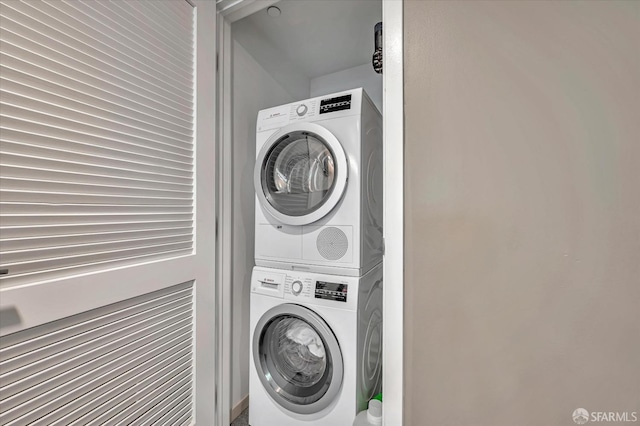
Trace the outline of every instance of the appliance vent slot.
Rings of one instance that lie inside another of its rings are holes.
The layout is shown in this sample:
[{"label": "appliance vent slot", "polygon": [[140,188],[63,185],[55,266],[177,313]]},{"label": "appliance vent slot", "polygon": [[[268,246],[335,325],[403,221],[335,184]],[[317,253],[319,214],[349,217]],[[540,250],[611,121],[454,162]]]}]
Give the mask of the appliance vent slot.
[{"label": "appliance vent slot", "polygon": [[346,234],[338,228],[334,227],[327,227],[320,232],[316,240],[316,244],[318,251],[322,257],[328,260],[339,260],[347,253],[348,245],[348,240]]},{"label": "appliance vent slot", "polygon": [[15,333],[0,337],[0,425],[90,425],[107,424],[156,425],[176,425],[191,424],[193,417],[194,370],[193,335],[194,311],[192,281]]}]

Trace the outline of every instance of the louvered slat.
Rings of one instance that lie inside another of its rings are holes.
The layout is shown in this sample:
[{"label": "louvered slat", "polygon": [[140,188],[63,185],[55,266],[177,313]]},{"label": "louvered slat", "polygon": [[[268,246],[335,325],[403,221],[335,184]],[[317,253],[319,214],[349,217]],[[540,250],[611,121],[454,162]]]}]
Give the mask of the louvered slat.
[{"label": "louvered slat", "polygon": [[44,239],[50,236],[58,238],[63,238],[67,235],[77,237],[80,235],[94,235],[98,233],[119,232],[137,231],[137,230],[150,232],[154,229],[175,229],[173,228],[188,229],[193,225],[191,221],[151,221],[147,222],[121,222],[105,224],[88,224],[50,225],[26,227],[7,227],[1,231],[4,242],[10,242],[15,238],[39,238]]},{"label": "louvered slat", "polygon": [[165,237],[180,235],[191,235],[193,228],[161,228],[156,229],[129,231],[72,235],[65,235],[59,236],[53,235],[45,238],[41,237],[37,237],[15,238],[6,240],[0,239],[0,251],[7,252],[28,249],[40,249],[50,247],[54,247],[84,244],[97,244],[104,242]]},{"label": "louvered slat", "polygon": [[128,185],[117,186],[109,183],[108,179],[104,179],[100,184],[86,184],[81,176],[65,181],[57,181],[55,172],[50,174],[51,177],[49,181],[34,179],[15,178],[11,177],[0,178],[0,186],[15,192],[30,192],[82,194],[108,195],[112,196],[116,195],[129,197],[146,196],[150,196],[154,198],[161,198],[188,199],[190,202],[191,195],[191,191],[185,190],[168,190],[161,188],[146,188],[135,181]]},{"label": "louvered slat", "polygon": [[[161,112],[156,110],[153,115],[144,111],[141,104],[135,105],[136,109],[131,107],[132,102],[119,99],[120,103],[115,103],[116,97],[110,100],[95,96],[101,92],[97,89],[91,90],[90,86],[86,86],[88,93],[78,91],[77,88],[71,88],[65,78],[52,73],[48,73],[44,70],[41,76],[28,75],[22,72],[17,71],[7,66],[2,66],[2,85],[10,91],[13,86],[27,86],[33,91],[45,92],[63,99],[80,104],[85,108],[91,108],[113,116],[129,118],[142,126],[146,125],[155,128],[165,129],[188,137],[191,133],[191,129],[182,125],[175,124],[157,117]],[[45,77],[49,79],[54,81],[48,81]]]},{"label": "louvered slat", "polygon": [[14,204],[6,202],[3,206],[3,213],[7,215],[17,214],[24,215],[69,215],[74,214],[78,215],[89,214],[103,214],[107,213],[122,214],[155,213],[188,213],[191,208],[182,206],[163,206],[163,212],[156,211],[158,206],[150,205],[146,205],[107,206],[84,204],[45,205],[36,203],[31,204],[27,203]]},{"label": "louvered slat", "polygon": [[[178,381],[171,380],[158,387],[151,389],[149,393],[140,396],[138,400],[128,408],[119,412],[113,417],[108,420],[108,424],[121,425],[125,425],[146,424],[151,425],[155,423],[160,415],[172,410],[185,399],[189,399],[190,390],[191,384],[185,379]],[[168,406],[158,406],[159,402],[165,400],[168,402]],[[137,420],[142,418],[142,423]]]},{"label": "louvered slat", "polygon": [[[172,312],[171,320],[176,322],[170,325],[167,321],[152,325],[145,321],[145,330],[138,330],[132,335],[125,335],[135,326],[131,326],[102,337],[98,343],[88,342],[78,346],[49,356],[38,361],[8,372],[4,372],[0,375],[3,384],[0,388],[0,398],[4,399],[42,383],[48,385],[50,380],[57,384],[64,381],[65,377],[74,375],[79,371],[90,371],[93,365],[103,364],[107,360],[117,359],[121,354],[129,356],[135,351],[151,343],[153,339],[168,339],[181,333],[181,329],[188,325],[187,313],[183,312],[176,313]],[[113,353],[107,353],[103,351],[114,348]]]},{"label": "louvered slat", "polygon": [[110,168],[113,176],[134,176],[136,171],[162,175],[167,179],[180,178],[192,183],[192,174],[191,169],[171,167],[172,164],[166,165],[162,164],[156,159],[150,162],[145,158],[137,155],[112,150],[108,148],[103,149],[80,142],[76,143],[67,139],[58,139],[51,136],[43,136],[4,128],[0,138],[0,148],[2,152],[1,161],[8,165],[21,166],[35,166],[45,161],[53,161],[57,164],[63,164],[64,170],[69,170],[73,167],[89,167],[90,171],[100,172],[104,168]]},{"label": "louvered slat", "polygon": [[[67,256],[96,253],[106,250],[116,250],[140,247],[146,247],[150,245],[156,245],[177,243],[181,243],[190,241],[191,236],[188,234],[163,237],[155,237],[126,239],[107,242],[101,241],[100,243],[71,245],[64,245]],[[6,251],[4,255],[6,259],[2,260],[7,264],[27,262],[34,257],[42,258],[46,258],[50,257],[58,252],[58,247],[51,247],[47,248]]]},{"label": "louvered slat", "polygon": [[191,355],[187,350],[183,349],[165,360],[157,363],[153,358],[137,367],[133,373],[138,373],[128,379],[121,382],[114,382],[113,388],[100,388],[96,396],[90,393],[78,399],[78,403],[84,405],[85,414],[74,411],[51,423],[51,426],[62,426],[84,424],[111,410],[119,404],[149,387],[153,388],[163,382],[169,374],[178,370],[181,365],[191,360]]},{"label": "louvered slat", "polygon": [[[56,106],[41,103],[37,110],[11,102],[11,98],[3,102],[0,106],[0,114],[3,118],[4,125],[9,129],[26,132],[33,132],[41,135],[48,131],[56,136],[72,136],[72,140],[82,143],[86,141],[98,146],[107,147],[114,151],[125,151],[154,159],[160,159],[170,162],[175,166],[182,167],[180,163],[187,165],[192,154],[188,151],[173,147],[153,139],[153,135],[142,137],[127,133],[128,129],[115,123],[111,126],[118,130],[113,130],[105,123],[99,123],[80,113],[59,110]],[[55,134],[51,128],[56,128]]]},{"label": "louvered slat", "polygon": [[[189,151],[191,147],[189,142],[192,135],[170,130],[164,126],[150,125],[144,121],[133,119],[119,111],[109,111],[95,106],[90,103],[78,102],[73,99],[58,95],[53,91],[43,90],[2,78],[0,82],[1,95],[4,102],[16,106],[37,108],[41,111],[49,111],[48,106],[55,106],[58,111],[70,115],[75,113],[77,117],[86,118],[85,122],[91,120],[99,124],[104,123],[109,127],[113,123],[120,124],[132,134],[144,138],[151,137],[169,146],[164,148],[177,147]],[[82,115],[78,114],[79,109],[83,111]]]},{"label": "louvered slat", "polygon": [[0,425],[52,425],[116,423],[125,419],[130,423],[149,425],[163,419],[191,418],[193,390],[193,283],[187,283],[114,304],[0,338]]},{"label": "louvered slat", "polygon": [[95,309],[87,312],[75,315],[73,321],[69,321],[66,326],[55,327],[52,325],[48,327],[36,327],[27,329],[20,332],[3,336],[0,340],[0,363],[29,351],[34,341],[38,341],[37,346],[45,346],[50,344],[121,319],[152,308],[164,303],[190,296],[192,290],[187,286],[175,286],[156,291],[150,296],[128,299],[117,304]]},{"label": "louvered slat", "polygon": [[[72,420],[76,420],[80,413],[78,408],[82,408],[82,412],[92,410],[86,414],[93,414],[101,409],[101,413],[108,412],[110,408],[125,398],[135,395],[122,386],[135,386],[139,392],[145,392],[145,385],[152,388],[158,386],[169,377],[178,373],[180,378],[189,377],[191,373],[190,369],[191,357],[186,348],[162,361],[156,360],[160,355],[130,369],[127,375],[122,375],[110,381],[109,386],[103,385],[89,391],[66,404],[59,409],[39,419],[35,424],[50,425],[56,424],[69,425]],[[103,393],[110,392],[111,397],[115,395],[121,398],[116,401],[105,401]],[[135,373],[138,374],[128,381],[122,379]],[[166,366],[154,375],[152,374],[162,366]],[[112,405],[107,405],[108,402]]]},{"label": "louvered slat", "polygon": [[183,190],[189,190],[193,182],[189,180],[185,180],[181,182],[177,179],[172,179],[166,176],[141,173],[133,171],[129,171],[126,177],[119,176],[116,170],[100,167],[69,163],[69,161],[63,165],[57,164],[53,161],[42,160],[42,166],[50,166],[46,168],[40,167],[36,167],[34,163],[30,166],[26,166],[22,164],[15,164],[16,162],[20,163],[19,158],[13,158],[13,161],[9,160],[5,155],[2,159],[7,159],[9,164],[3,164],[3,175],[8,177],[17,178],[30,178],[54,175],[57,181],[73,180],[81,180],[86,183],[101,183],[120,184],[137,183],[143,188],[146,184],[151,188],[155,188],[160,187],[164,189]]},{"label": "louvered slat", "polygon": [[182,55],[186,48],[191,45],[192,40],[188,38],[178,39],[174,37],[167,36],[166,27],[172,28],[175,24],[174,21],[167,21],[157,14],[155,7],[149,7],[133,2],[112,2],[115,7],[111,10],[116,13],[120,19],[124,19],[130,23],[135,23],[142,22],[143,30],[148,36],[162,46],[164,53],[168,50],[170,55]]},{"label": "louvered slat", "polygon": [[176,96],[172,97],[165,91],[156,92],[151,84],[140,82],[143,80],[129,80],[124,76],[114,76],[98,69],[83,65],[80,61],[51,51],[45,51],[46,47],[34,43],[18,36],[12,37],[10,32],[4,31],[0,39],[2,41],[4,54],[8,56],[7,61],[7,67],[21,70],[18,66],[22,60],[24,69],[28,74],[38,75],[42,73],[36,67],[43,67],[54,72],[77,79],[81,82],[106,89],[113,93],[121,94],[125,97],[142,101],[155,107],[166,105],[163,109],[173,115],[186,119],[189,115],[188,99],[182,99]]},{"label": "louvered slat", "polygon": [[[186,290],[179,293],[173,293],[166,296],[159,296],[155,299],[141,304],[88,320],[62,330],[42,336],[38,336],[25,342],[18,343],[0,352],[0,356],[4,367],[11,370],[21,367],[40,359],[46,358],[47,353],[58,352],[69,349],[116,330],[149,318],[165,310],[173,309],[182,304],[189,303],[190,294]],[[31,348],[36,341],[39,347],[36,351]]]},{"label": "louvered slat", "polygon": [[7,1],[0,10],[0,225],[0,269],[8,269],[8,274],[0,275],[0,287],[98,270],[104,268],[193,254],[194,148],[194,10],[187,2],[144,0],[135,2],[55,1]]},{"label": "louvered slat", "polygon": [[176,15],[180,15],[189,17],[191,10],[189,2],[176,2],[172,0],[158,0],[152,3],[155,5],[162,6],[164,7],[161,9],[167,12],[171,9],[173,13],[170,14],[170,16]]},{"label": "louvered slat", "polygon": [[[157,349],[150,350],[146,353],[132,360],[126,359],[112,361],[105,365],[82,374],[68,381],[69,375],[59,377],[59,380],[49,380],[43,384],[27,391],[23,391],[3,400],[3,409],[8,414],[4,417],[18,416],[22,413],[31,412],[35,415],[44,412],[50,412],[53,407],[61,407],[76,399],[84,397],[86,393],[98,387],[104,388],[104,383],[120,377],[126,377],[134,370],[138,364],[150,359],[154,359],[160,356],[168,356],[175,351],[181,351],[187,347],[185,341],[175,339],[170,343]],[[40,404],[44,404],[40,410]]]},{"label": "louvered slat", "polygon": [[[167,64],[171,63],[168,56],[160,57],[153,67],[149,65],[148,46],[141,49],[133,49],[126,43],[111,43],[115,28],[109,28],[99,22],[94,22],[94,26],[90,27],[78,18],[86,19],[86,15],[76,10],[72,10],[77,16],[70,16],[43,2],[10,2],[3,15],[7,21],[5,25],[8,30],[19,30],[20,37],[12,38],[13,31],[7,31],[3,40],[59,62],[72,62],[77,69],[92,75],[108,79],[112,78],[124,85],[132,84],[146,91],[159,91],[158,95],[176,106],[187,106],[193,94],[189,92],[189,79],[175,71],[167,68]],[[146,40],[145,34],[138,32],[136,39]],[[188,53],[180,59],[184,61],[191,59]],[[184,45],[183,52],[188,52],[188,46]],[[171,84],[163,83],[163,79],[169,80]],[[64,6],[63,2],[54,2],[59,5]],[[20,31],[19,26],[26,27]]]},{"label": "louvered slat", "polygon": [[[161,104],[151,104],[148,99],[137,99],[116,86],[95,81],[82,82],[72,78],[67,72],[76,73],[76,72],[52,61],[47,62],[28,52],[26,59],[5,54],[1,64],[2,76],[7,80],[18,82],[23,82],[31,87],[44,89],[57,94],[108,110],[119,112],[146,122],[151,123],[177,131],[190,133],[191,128],[189,117],[173,111]],[[44,65],[50,65],[52,69],[37,65],[32,62],[37,61]],[[30,57],[32,61],[26,61]]]}]

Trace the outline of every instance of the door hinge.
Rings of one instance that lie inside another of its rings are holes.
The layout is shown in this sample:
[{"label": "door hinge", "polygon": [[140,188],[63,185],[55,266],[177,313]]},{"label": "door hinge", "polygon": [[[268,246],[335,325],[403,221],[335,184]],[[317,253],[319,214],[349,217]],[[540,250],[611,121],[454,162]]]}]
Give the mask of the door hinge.
[{"label": "door hinge", "polygon": [[220,70],[219,69],[219,53],[216,53],[216,71]]}]

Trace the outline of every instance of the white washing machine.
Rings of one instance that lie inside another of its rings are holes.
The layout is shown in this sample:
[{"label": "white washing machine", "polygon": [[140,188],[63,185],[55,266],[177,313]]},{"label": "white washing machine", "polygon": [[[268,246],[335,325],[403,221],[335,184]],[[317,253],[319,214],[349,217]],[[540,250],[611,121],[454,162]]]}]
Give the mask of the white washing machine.
[{"label": "white washing machine", "polygon": [[382,263],[362,277],[339,276],[255,267],[252,275],[250,304],[251,354],[249,408],[249,422],[251,426],[351,426],[358,411],[366,409],[367,401],[381,390],[382,346]]},{"label": "white washing machine", "polygon": [[255,265],[292,270],[303,270],[341,275],[361,276],[382,260],[382,117],[363,89],[355,89],[259,111],[257,125],[257,153],[254,177],[256,195],[255,234]]}]

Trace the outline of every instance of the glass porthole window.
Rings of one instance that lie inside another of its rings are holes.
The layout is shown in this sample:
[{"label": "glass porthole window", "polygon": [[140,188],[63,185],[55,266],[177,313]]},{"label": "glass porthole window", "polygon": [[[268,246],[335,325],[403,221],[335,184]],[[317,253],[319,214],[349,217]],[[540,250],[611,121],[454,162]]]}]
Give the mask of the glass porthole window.
[{"label": "glass porthole window", "polygon": [[330,405],[341,387],[343,369],[341,352],[335,336],[322,319],[313,312],[299,305],[288,304],[275,307],[263,315],[256,328],[254,338],[254,360],[259,377],[267,392],[282,406],[291,411],[303,414],[308,414],[319,411]]},{"label": "glass porthole window", "polygon": [[305,123],[286,126],[266,141],[258,154],[254,174],[255,189],[259,202],[268,213],[283,223],[291,225],[304,225],[318,220],[330,212],[338,203],[344,193],[348,174],[346,157],[343,148],[333,134],[323,127],[314,123]]},{"label": "glass porthole window", "polygon": [[315,402],[323,396],[328,388],[331,377],[331,364],[322,339],[312,326],[298,318],[289,316],[280,316],[272,321],[265,331],[265,343],[261,349],[264,363],[278,387],[286,391],[281,394],[291,402],[299,404],[306,404]]},{"label": "glass porthole window", "polygon": [[326,200],[333,189],[336,163],[333,153],[324,140],[320,137],[309,132],[297,131],[284,136],[274,144],[265,159],[262,182],[264,193],[268,201],[274,208],[283,213],[292,216],[301,216],[317,210]]}]

